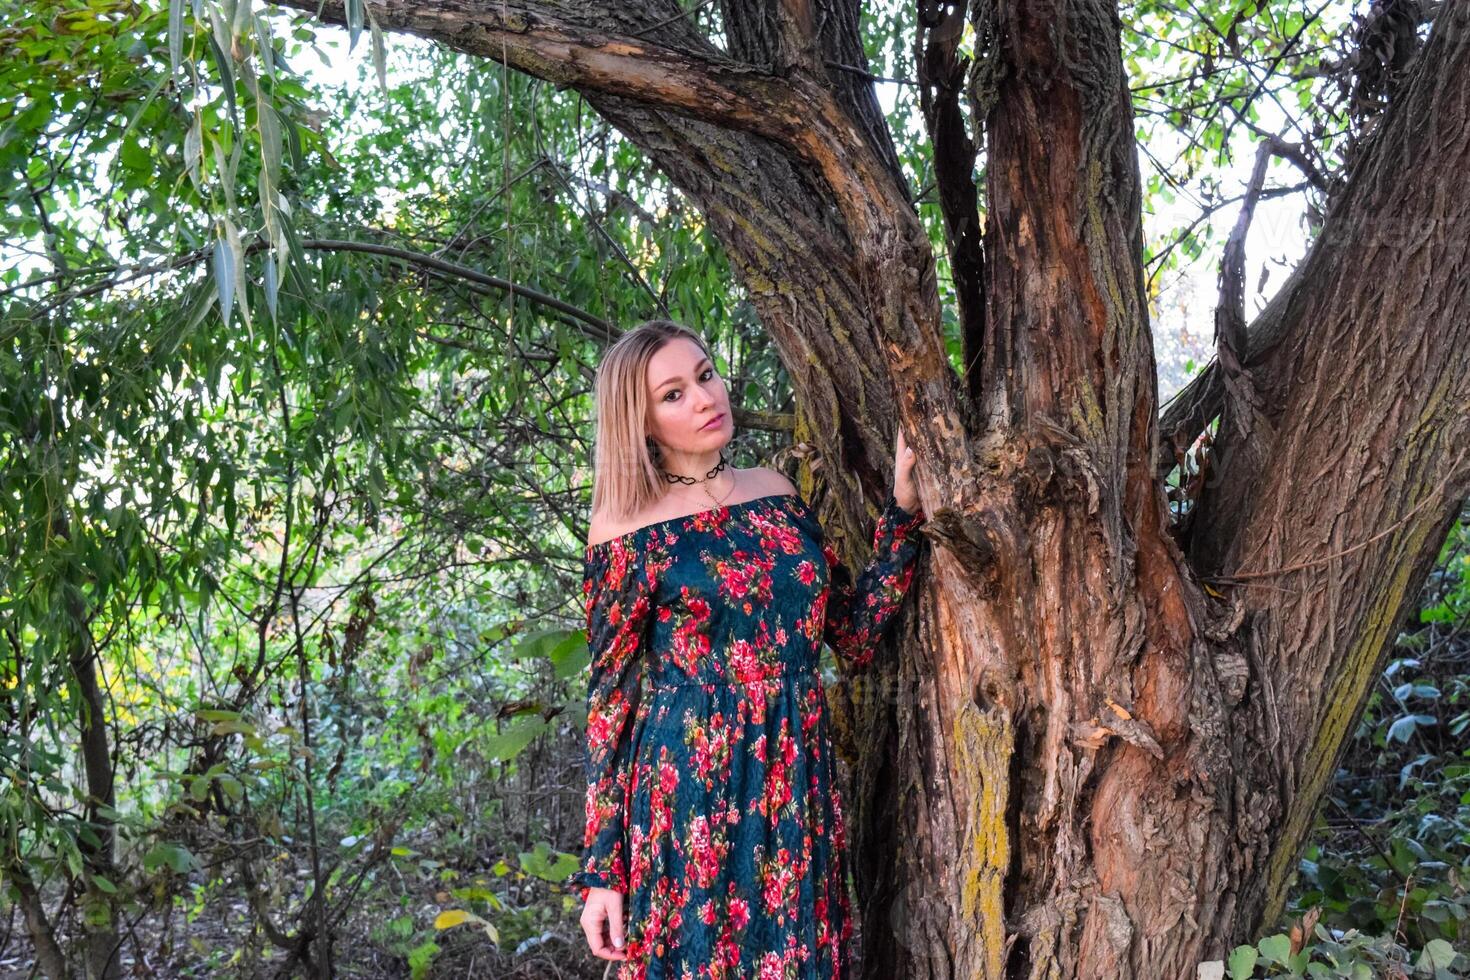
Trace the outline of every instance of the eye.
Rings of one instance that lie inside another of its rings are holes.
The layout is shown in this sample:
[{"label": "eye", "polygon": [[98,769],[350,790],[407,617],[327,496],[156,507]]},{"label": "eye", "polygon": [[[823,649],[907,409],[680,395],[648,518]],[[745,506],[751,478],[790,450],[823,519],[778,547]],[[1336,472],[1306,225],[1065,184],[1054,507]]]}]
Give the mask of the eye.
[{"label": "eye", "polygon": [[[700,381],[707,380],[713,376],[714,372],[713,366],[704,370],[699,377]],[[666,402],[670,400],[672,396],[678,393],[678,389],[672,389],[666,393],[662,400]]]}]

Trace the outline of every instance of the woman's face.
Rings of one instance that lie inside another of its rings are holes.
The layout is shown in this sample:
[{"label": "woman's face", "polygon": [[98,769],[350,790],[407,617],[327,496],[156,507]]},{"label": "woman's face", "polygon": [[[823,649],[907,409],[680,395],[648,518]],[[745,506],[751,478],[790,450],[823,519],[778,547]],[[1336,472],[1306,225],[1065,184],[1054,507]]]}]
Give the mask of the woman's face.
[{"label": "woman's face", "polygon": [[649,433],[666,453],[698,455],[719,451],[734,434],[727,391],[723,380],[699,346],[686,338],[676,337],[655,352],[648,364],[647,375],[650,408]]}]

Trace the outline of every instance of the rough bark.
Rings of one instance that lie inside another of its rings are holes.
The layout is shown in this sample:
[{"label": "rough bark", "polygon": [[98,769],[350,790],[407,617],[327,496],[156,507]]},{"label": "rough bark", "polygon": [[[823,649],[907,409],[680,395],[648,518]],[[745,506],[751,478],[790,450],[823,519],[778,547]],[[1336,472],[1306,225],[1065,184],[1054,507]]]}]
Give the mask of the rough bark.
[{"label": "rough bark", "polygon": [[[1389,110],[1309,256],[1261,318],[1229,339],[1261,408],[1245,438],[1231,425],[1184,551],[1175,542],[1158,478],[1157,391],[1142,277],[1140,188],[1116,9],[1101,0],[1039,0],[971,8],[986,49],[968,93],[988,152],[981,328],[966,343],[975,376],[962,380],[944,356],[931,249],[864,100],[831,73],[831,17],[852,16],[849,4],[725,2],[731,50],[719,52],[663,0],[615,5],[394,0],[373,7],[379,21],[577,88],[705,211],[790,369],[799,403],[797,434],[820,458],[837,536],[860,542],[864,500],[880,498],[895,420],[918,451],[931,552],[894,657],[847,685],[845,719],[859,735],[850,812],[868,977],[1182,978],[1275,915],[1317,801],[1401,612],[1411,604],[1470,478],[1461,446],[1470,445],[1470,325],[1465,272],[1470,189],[1453,178],[1470,162],[1469,0],[1446,3],[1411,81]],[[1171,419],[1191,438],[1219,409],[1223,396],[1207,384]],[[954,107],[935,104],[934,120],[953,137]],[[936,36],[936,78],[955,71]],[[965,208],[963,187],[940,195]]]},{"label": "rough bark", "polygon": [[1434,26],[1419,69],[1386,115],[1303,266],[1284,307],[1282,337],[1259,370],[1271,432],[1266,451],[1243,452],[1228,433],[1220,454],[1220,489],[1206,496],[1191,553],[1197,568],[1233,584],[1245,607],[1251,654],[1277,713],[1264,731],[1277,773],[1284,814],[1279,833],[1272,834],[1270,862],[1251,899],[1277,909],[1318,799],[1406,606],[1413,602],[1457,506],[1470,486],[1470,205],[1462,184],[1430,176],[1465,172],[1470,157],[1470,4],[1446,4]]}]

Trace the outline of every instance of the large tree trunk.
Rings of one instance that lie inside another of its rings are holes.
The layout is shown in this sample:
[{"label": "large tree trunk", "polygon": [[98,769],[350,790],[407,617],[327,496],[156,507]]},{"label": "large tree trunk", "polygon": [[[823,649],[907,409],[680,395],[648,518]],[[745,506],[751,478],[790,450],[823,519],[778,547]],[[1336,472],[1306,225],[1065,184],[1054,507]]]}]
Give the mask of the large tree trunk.
[{"label": "large tree trunk", "polygon": [[[932,553],[894,658],[837,693],[861,751],[850,796],[867,977],[1183,978],[1276,915],[1320,795],[1400,616],[1411,604],[1470,480],[1470,301],[1465,284],[1470,188],[1453,177],[1470,165],[1470,0],[1446,2],[1413,80],[1389,110],[1308,258],[1245,339],[1243,365],[1196,404],[1188,437],[1223,410],[1218,471],[1181,551],[1158,480],[1157,389],[1142,278],[1140,188],[1116,9],[1102,0],[921,4],[926,117],[936,137],[943,206],[963,306],[966,375],[952,371],[942,343],[933,258],[868,88],[852,81],[861,64],[856,0],[725,0],[726,52],[714,48],[668,0],[620,3],[393,0],[373,5],[378,21],[576,88],[667,172],[719,234],[793,376],[800,407],[799,435],[823,461],[824,523],[860,542],[865,498],[880,498],[895,423],[918,451]],[[979,101],[988,156],[987,222],[977,243],[965,155],[974,151],[956,104],[955,24],[971,11],[989,81]],[[342,4],[328,1],[322,16],[341,22]]]}]

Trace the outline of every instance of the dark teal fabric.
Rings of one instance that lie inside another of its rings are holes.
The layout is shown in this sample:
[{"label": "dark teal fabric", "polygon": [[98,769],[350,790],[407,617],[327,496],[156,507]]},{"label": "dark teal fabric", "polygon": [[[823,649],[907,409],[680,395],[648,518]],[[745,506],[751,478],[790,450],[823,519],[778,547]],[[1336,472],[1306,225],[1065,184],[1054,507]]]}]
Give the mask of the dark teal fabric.
[{"label": "dark teal fabric", "polygon": [[855,578],[839,560],[811,509],[798,494],[777,494],[656,523],[586,548],[583,587],[591,661],[587,690],[586,819],[582,868],[567,880],[585,899],[591,887],[613,888],[625,894],[628,959],[620,965],[619,978],[834,978],[847,976],[851,927],[845,879],[846,836],[818,664],[823,641],[852,666],[865,668],[911,583],[924,515],[901,509],[890,493],[876,522],[872,558]]}]

